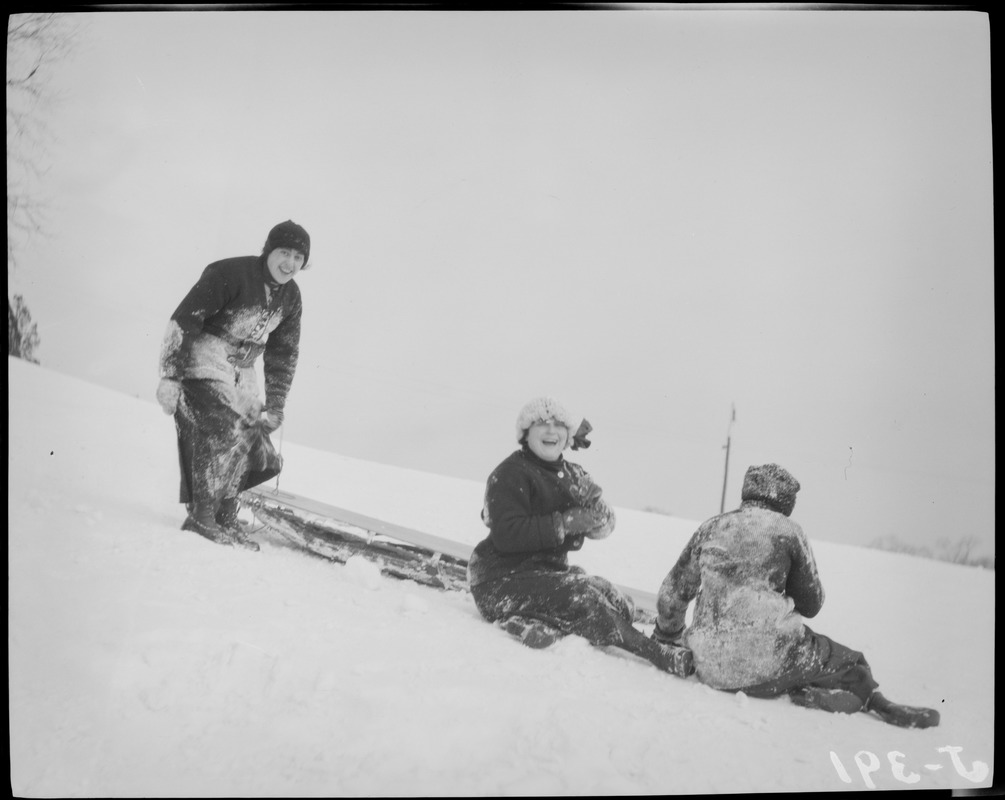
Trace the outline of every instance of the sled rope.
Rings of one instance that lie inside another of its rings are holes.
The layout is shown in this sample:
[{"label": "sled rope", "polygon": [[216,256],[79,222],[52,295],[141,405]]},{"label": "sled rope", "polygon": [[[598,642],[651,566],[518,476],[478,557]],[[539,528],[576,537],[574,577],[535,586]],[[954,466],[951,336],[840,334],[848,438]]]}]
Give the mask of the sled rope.
[{"label": "sled rope", "polygon": [[[281,426],[279,430],[280,435],[279,440],[280,438],[278,452],[280,463],[281,466],[282,462],[282,452],[283,446],[284,426]],[[279,480],[281,472],[276,475],[275,488],[277,492],[279,489]]]}]

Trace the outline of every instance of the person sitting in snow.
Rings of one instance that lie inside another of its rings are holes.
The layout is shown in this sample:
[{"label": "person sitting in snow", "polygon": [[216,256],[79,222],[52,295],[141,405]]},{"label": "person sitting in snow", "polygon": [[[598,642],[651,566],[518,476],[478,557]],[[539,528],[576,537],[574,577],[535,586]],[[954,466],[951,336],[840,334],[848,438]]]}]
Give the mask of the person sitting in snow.
[{"label": "person sitting in snow", "polygon": [[[873,712],[892,725],[921,728],[939,725],[940,715],[936,710],[894,704],[877,691],[877,686],[864,655],[811,630],[801,619],[814,617],[822,607],[824,594],[810,545],[800,526],[790,519],[800,484],[787,470],[775,464],[749,467],[744,477],[740,508],[708,519],[697,529],[662,584],[658,596],[658,617],[653,639],[667,643],[685,644],[692,650],[697,677],[711,687],[764,698],[787,694],[798,705],[836,712]],[[695,604],[691,627],[685,630],[685,613],[693,599]]]},{"label": "person sitting in snow", "polygon": [[546,647],[565,634],[576,634],[599,646],[616,646],[641,656],[662,669],[685,678],[692,671],[689,651],[685,648],[662,646],[633,627],[634,605],[630,597],[604,578],[587,574],[581,567],[569,565],[568,551],[581,549],[585,538],[600,540],[610,535],[615,526],[615,513],[603,500],[601,490],[582,467],[564,459],[563,450],[588,446],[589,423],[575,419],[554,399],[543,397],[530,401],[518,414],[515,436],[522,447],[506,458],[488,477],[481,520],[489,529],[489,535],[475,547],[468,564],[469,585],[477,608],[486,620],[497,623],[531,647]]},{"label": "person sitting in snow", "polygon": [[[239,492],[275,477],[281,471],[281,459],[268,437],[283,423],[284,408],[298,362],[302,309],[301,293],[293,278],[308,264],[311,239],[304,228],[290,220],[275,225],[268,235],[261,255],[230,258],[209,264],[171,316],[162,346],[157,398],[165,413],[175,416],[181,476],[180,501],[187,505],[188,515],[181,527],[221,544],[259,550],[238,524]],[[264,363],[265,399],[262,404],[254,366],[260,355]]]}]

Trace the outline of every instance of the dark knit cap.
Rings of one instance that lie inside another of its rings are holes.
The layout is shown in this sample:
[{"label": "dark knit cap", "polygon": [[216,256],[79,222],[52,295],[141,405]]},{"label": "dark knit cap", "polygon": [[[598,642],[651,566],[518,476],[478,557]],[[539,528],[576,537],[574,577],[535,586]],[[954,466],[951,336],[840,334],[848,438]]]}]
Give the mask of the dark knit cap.
[{"label": "dark knit cap", "polygon": [[741,492],[741,499],[760,501],[787,516],[791,513],[795,505],[796,495],[800,488],[800,483],[786,470],[775,463],[757,466],[752,466],[746,471]]},{"label": "dark knit cap", "polygon": [[271,229],[263,249],[263,255],[267,255],[277,248],[287,248],[299,251],[304,255],[304,263],[308,263],[310,252],[310,236],[304,228],[291,220],[287,220],[278,224]]}]

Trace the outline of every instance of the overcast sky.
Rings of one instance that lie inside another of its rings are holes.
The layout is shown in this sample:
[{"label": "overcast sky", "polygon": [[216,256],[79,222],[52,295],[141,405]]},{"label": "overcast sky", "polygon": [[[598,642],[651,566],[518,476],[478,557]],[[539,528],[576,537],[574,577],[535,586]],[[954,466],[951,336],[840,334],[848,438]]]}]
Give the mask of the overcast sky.
[{"label": "overcast sky", "polygon": [[209,261],[259,252],[271,225],[292,217],[312,234],[311,269],[298,278],[306,306],[300,364],[287,409],[286,440],[361,458],[481,481],[515,447],[514,420],[524,401],[551,394],[594,424],[593,448],[570,456],[587,467],[615,506],[659,508],[696,521],[719,512],[730,435],[726,508],[737,506],[744,468],[773,460],[803,482],[794,517],[812,538],[863,544],[885,534],[919,544],[974,534],[994,549],[994,330],[989,21],[977,12],[698,10],[670,6],[657,10],[526,12],[298,12],[102,13],[79,15],[76,51],[50,74],[64,101],[45,116],[58,139],[48,154],[44,190],[52,201],[51,238],[27,241],[8,289],[23,294],[39,327],[41,364],[153,401],[160,343],[169,315]]}]

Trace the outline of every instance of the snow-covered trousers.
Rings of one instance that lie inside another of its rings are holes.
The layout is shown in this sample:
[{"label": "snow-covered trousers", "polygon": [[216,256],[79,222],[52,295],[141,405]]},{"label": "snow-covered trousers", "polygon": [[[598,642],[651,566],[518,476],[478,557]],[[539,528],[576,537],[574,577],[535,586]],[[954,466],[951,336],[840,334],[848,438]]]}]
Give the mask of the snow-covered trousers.
[{"label": "snow-covered trousers", "polygon": [[539,570],[515,573],[471,586],[471,592],[477,608],[483,617],[491,622],[514,616],[520,616],[538,619],[568,634],[580,635],[596,646],[615,646],[629,651],[649,660],[666,658],[659,650],[659,645],[632,626],[635,610],[632,599],[608,580],[585,573],[580,567],[574,566],[563,572]]},{"label": "snow-covered trousers", "polygon": [[580,635],[597,644],[613,644],[617,629],[615,619],[631,621],[634,617],[634,602],[605,578],[589,575],[582,569],[574,566],[565,571],[536,570],[514,573],[483,583],[473,585],[471,589],[476,605],[483,617],[492,622],[514,616],[521,616],[539,619],[565,632]]},{"label": "snow-covered trousers", "polygon": [[256,424],[262,405],[258,397],[253,370],[242,370],[234,383],[210,379],[186,379],[182,381],[182,393],[175,415],[181,477],[180,488],[180,502],[188,504],[217,503],[223,499],[236,497],[244,489],[260,484],[279,474],[282,462],[268,435]]},{"label": "snow-covered trousers", "polygon": [[783,670],[777,677],[766,682],[741,689],[749,696],[762,698],[779,696],[806,687],[817,687],[827,689],[840,689],[852,692],[865,703],[878,685],[873,676],[864,655],[804,626],[805,639],[790,651]]}]

